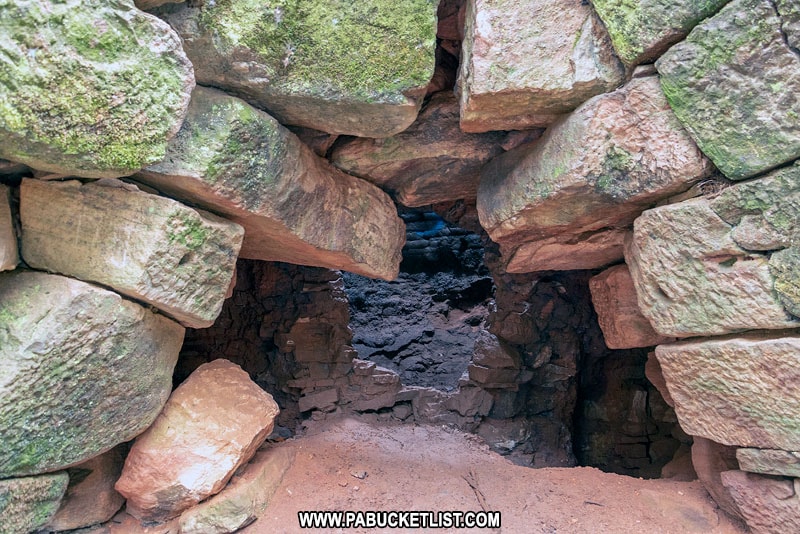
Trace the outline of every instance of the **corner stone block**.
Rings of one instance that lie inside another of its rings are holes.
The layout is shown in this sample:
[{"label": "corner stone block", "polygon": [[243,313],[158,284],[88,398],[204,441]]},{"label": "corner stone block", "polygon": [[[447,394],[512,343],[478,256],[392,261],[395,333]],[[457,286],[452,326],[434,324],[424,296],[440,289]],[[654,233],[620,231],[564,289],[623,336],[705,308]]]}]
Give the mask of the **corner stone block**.
[{"label": "corner stone block", "polygon": [[739,468],[743,471],[762,474],[785,476],[800,478],[800,452],[769,449],[741,448],[736,451]]},{"label": "corner stone block", "polygon": [[10,205],[10,189],[6,186],[0,184],[0,271],[13,270],[17,266],[19,259],[16,232],[14,227]]},{"label": "corner stone block", "polygon": [[754,474],[736,470],[721,473],[722,481],[730,492],[740,510],[752,534],[783,534],[791,532],[800,532],[800,493],[797,489],[800,485],[796,479]]},{"label": "corner stone block", "polygon": [[753,334],[746,337],[734,337],[694,341],[686,341],[656,347],[656,354],[675,405],[675,410],[682,428],[688,434],[704,437],[725,445],[792,451],[800,450],[800,389],[796,388],[800,380],[800,338],[797,334],[780,337]]},{"label": "corner stone block", "polygon": [[12,534],[34,532],[45,526],[58,508],[67,486],[69,478],[66,472],[54,473],[28,477],[0,480],[0,532]]},{"label": "corner stone block", "polygon": [[238,95],[274,116],[284,124],[303,126],[336,134],[381,138],[391,136],[407,128],[416,118],[435,66],[437,2],[432,0],[363,0],[356,2],[337,0],[291,0],[268,4],[260,0],[219,0],[203,2],[201,7],[171,6],[155,11],[172,25],[182,37],[187,55],[194,65],[198,83],[221,88]]},{"label": "corner stone block", "polygon": [[246,372],[230,361],[219,359],[199,367],[174,391],[153,425],[137,438],[126,460],[122,474],[115,487],[127,500],[127,512],[142,521],[162,522],[175,517],[210,496],[220,492],[238,469],[252,458],[272,430],[279,410],[271,395],[254,383]]},{"label": "corner stone block", "polygon": [[148,184],[173,197],[224,215],[246,228],[241,253],[243,258],[316,266],[348,271],[367,276],[391,279],[397,277],[405,235],[404,226],[390,197],[374,185],[340,171],[316,155],[295,136],[271,117],[236,98],[212,89],[198,87],[193,94],[186,121],[174,140],[169,145],[167,158],[136,175],[136,179]]},{"label": "corner stone block", "polygon": [[[535,143],[512,150],[492,160],[484,167],[478,191],[477,208],[481,224],[500,247],[508,272],[531,272],[555,267],[572,268],[556,252],[576,252],[574,261],[583,269],[603,266],[619,259],[625,230],[641,212],[660,200],[684,191],[712,172],[712,166],[681,126],[661,92],[657,77],[647,76],[634,79],[614,92],[594,97],[554,125]],[[545,256],[549,262],[543,265],[538,256]],[[599,263],[587,263],[586,255]]]},{"label": "corner stone block", "polygon": [[105,180],[84,184],[76,181],[48,182],[25,179],[21,188],[22,251],[25,261],[32,267],[59,273],[108,286],[129,297],[150,304],[189,327],[200,328],[211,326],[219,313],[232,278],[244,231],[239,225],[211,214],[195,210],[173,200],[139,191],[135,186],[114,180]]},{"label": "corner stone block", "polygon": [[0,156],[42,171],[92,178],[125,176],[164,157],[167,140],[177,132],[183,119],[195,81],[192,66],[183,50],[179,37],[164,21],[136,9],[131,0],[17,0],[0,3],[0,56],[5,58],[0,78]]},{"label": "corner stone block", "polygon": [[754,176],[800,157],[800,56],[796,48],[800,31],[792,31],[789,3],[769,0],[735,0],[730,2],[714,16],[695,27],[685,40],[669,49],[656,63],[664,92],[676,114],[702,150],[728,178],[738,180]]},{"label": "corner stone block", "polygon": [[15,271],[0,275],[0,444],[0,477],[23,476],[65,468],[82,462],[135,437],[152,423],[171,393],[173,372],[183,340],[184,329],[176,323],[122,298],[115,293],[72,279],[42,273]]},{"label": "corner stone block", "polygon": [[550,125],[561,114],[569,112],[593,96],[614,90],[624,79],[623,66],[614,54],[608,35],[589,5],[579,0],[526,0],[511,2],[504,0],[468,0],[466,4],[465,36],[462,48],[460,87],[461,128],[467,132],[484,132],[492,130],[516,130]]}]

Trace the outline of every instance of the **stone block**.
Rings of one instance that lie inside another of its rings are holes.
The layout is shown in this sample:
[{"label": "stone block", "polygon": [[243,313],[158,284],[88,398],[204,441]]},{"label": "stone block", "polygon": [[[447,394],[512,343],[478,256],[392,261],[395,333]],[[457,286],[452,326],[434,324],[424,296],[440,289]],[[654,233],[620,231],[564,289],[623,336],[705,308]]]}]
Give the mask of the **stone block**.
[{"label": "stone block", "polygon": [[733,497],[750,531],[754,534],[781,534],[800,531],[800,496],[798,479],[759,475],[742,471],[726,471],[721,474],[722,481]]},{"label": "stone block", "polygon": [[740,448],[736,452],[739,468],[743,471],[762,474],[783,476],[800,478],[800,452],[770,449]]},{"label": "stone block", "polygon": [[13,478],[0,480],[0,527],[4,533],[15,534],[22,534],[39,531],[50,519],[56,511],[67,487],[69,477],[65,471],[55,473],[19,478]]},{"label": "stone block", "polygon": [[6,186],[0,184],[0,271],[13,270],[17,265],[19,261],[18,247],[15,229],[10,206],[10,189]]}]

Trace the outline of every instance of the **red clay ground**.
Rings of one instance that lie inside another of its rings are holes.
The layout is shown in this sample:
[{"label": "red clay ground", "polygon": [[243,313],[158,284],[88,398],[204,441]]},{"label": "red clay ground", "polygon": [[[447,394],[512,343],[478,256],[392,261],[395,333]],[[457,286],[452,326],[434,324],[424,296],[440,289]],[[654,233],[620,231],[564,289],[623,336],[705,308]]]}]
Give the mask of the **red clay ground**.
[{"label": "red clay ground", "polygon": [[[295,460],[262,518],[240,532],[252,534],[311,532],[299,528],[297,514],[298,510],[442,510],[479,511],[481,507],[502,513],[502,529],[481,531],[525,534],[548,533],[640,533],[679,534],[690,533],[739,534],[746,531],[717,509],[699,482],[681,482],[666,480],[645,480],[604,473],[593,468],[541,469],[536,470],[515,465],[494,453],[476,437],[443,427],[370,423],[356,419],[342,419],[334,421],[311,422],[304,436],[275,445],[296,450]],[[352,533],[363,532],[467,532],[453,529],[421,530],[352,529],[327,531]]]}]

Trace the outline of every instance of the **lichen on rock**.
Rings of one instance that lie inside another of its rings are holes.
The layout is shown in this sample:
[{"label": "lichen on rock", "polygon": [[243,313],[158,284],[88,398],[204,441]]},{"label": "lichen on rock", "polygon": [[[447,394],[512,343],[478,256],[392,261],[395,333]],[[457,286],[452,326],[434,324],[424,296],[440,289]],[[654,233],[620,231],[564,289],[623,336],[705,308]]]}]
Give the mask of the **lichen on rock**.
[{"label": "lichen on rock", "polygon": [[183,52],[178,37],[160,20],[134,8],[131,0],[71,0],[60,2],[45,0],[0,0],[0,54],[6,59],[0,63],[0,156],[41,170],[87,177],[105,177],[126,175],[163,157],[167,141],[180,127],[194,83],[193,69]]}]

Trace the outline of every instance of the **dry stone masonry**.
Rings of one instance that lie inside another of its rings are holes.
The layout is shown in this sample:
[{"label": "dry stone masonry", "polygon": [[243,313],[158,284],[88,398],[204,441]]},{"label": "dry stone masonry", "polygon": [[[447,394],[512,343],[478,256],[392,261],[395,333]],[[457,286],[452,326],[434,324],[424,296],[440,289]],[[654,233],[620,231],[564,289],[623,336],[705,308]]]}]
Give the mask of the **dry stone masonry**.
[{"label": "dry stone masonry", "polygon": [[[293,457],[278,445],[305,419],[356,413],[375,419],[447,425],[473,432],[514,462],[533,467],[586,465],[637,476],[697,477],[724,512],[745,521],[754,534],[800,531],[800,4],[793,0],[439,0],[86,0],[0,0],[0,429],[0,534],[68,531],[105,523],[188,534],[233,533],[264,514]],[[395,319],[394,326],[362,330],[370,314]]]}]

